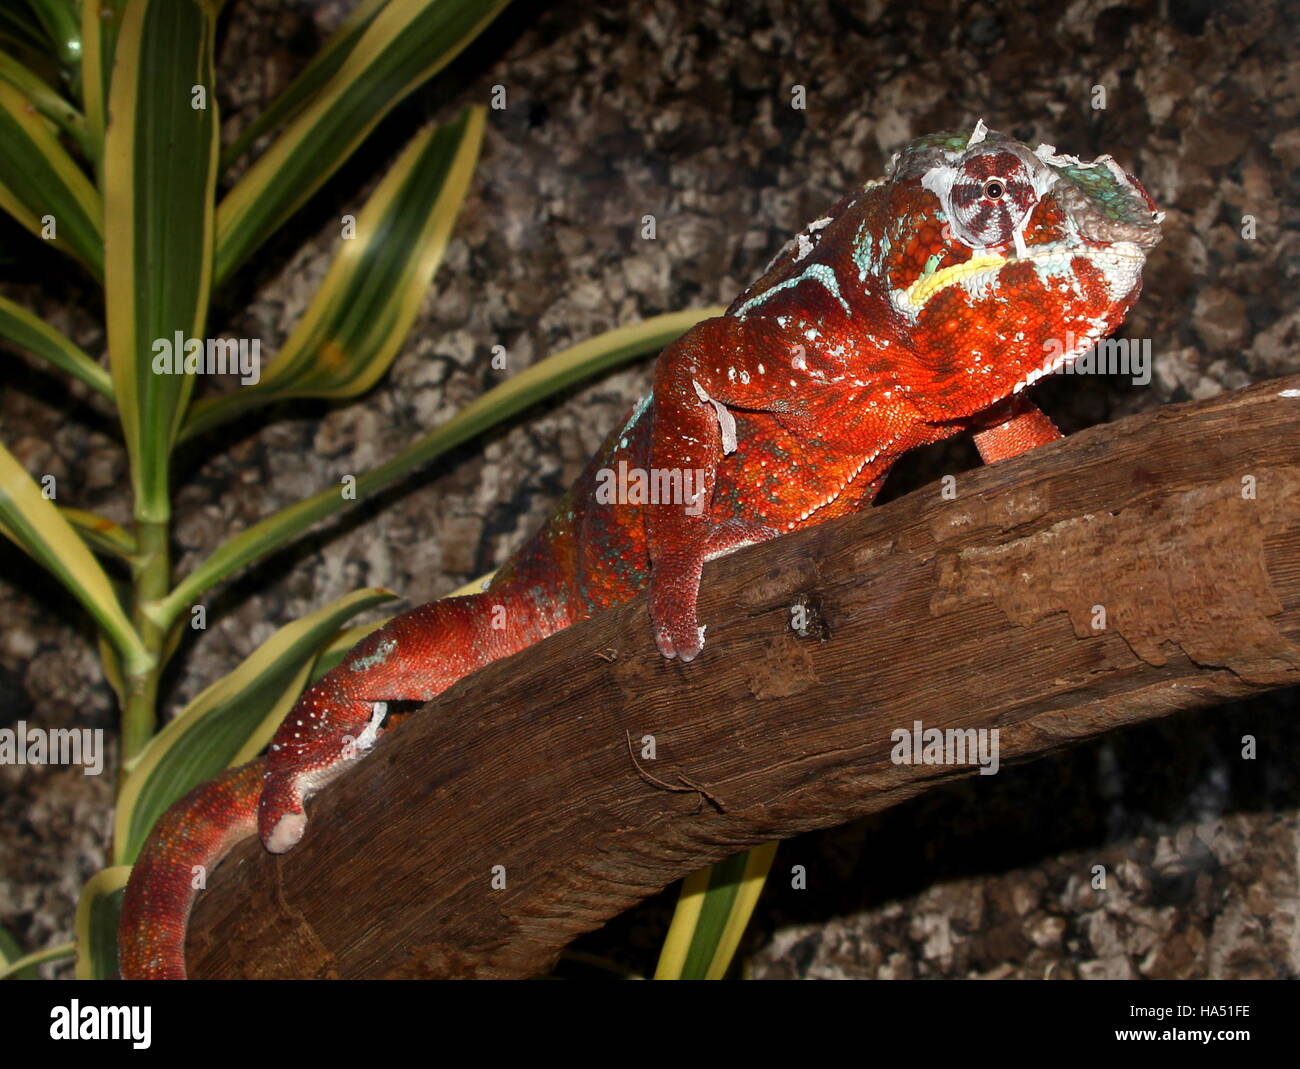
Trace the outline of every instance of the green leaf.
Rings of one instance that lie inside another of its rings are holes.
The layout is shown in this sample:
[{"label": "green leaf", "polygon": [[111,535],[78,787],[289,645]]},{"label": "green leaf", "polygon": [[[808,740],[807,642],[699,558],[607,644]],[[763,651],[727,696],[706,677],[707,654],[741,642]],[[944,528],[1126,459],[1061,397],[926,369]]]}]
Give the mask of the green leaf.
[{"label": "green leaf", "polygon": [[464,408],[451,419],[357,480],[355,499],[345,499],[337,487],[330,488],[254,524],[229,539],[186,578],[150,614],[156,624],[164,627],[212,586],[244,566],[282,546],[320,520],[354,505],[460,444],[493,427],[539,401],[593,375],[625,363],[649,351],[657,351],[701,319],[722,313],[722,308],[713,307],[658,316],[638,324],[610,331],[549,357],[510,377]]},{"label": "green leaf", "polygon": [[115,861],[132,863],[154,822],[175,800],[228,767],[245,762],[263,748],[300,693],[315,657],[340,626],[355,614],[396,596],[380,588],[357,591],[279,629],[232,672],[205,689],[151,741],[131,766],[119,796],[114,828]]},{"label": "green leaf", "polygon": [[75,924],[77,960],[76,975],[77,979],[117,979],[119,974],[117,952],[117,931],[122,899],[130,870],[129,866],[117,865],[100,871],[83,886],[78,905]]},{"label": "green leaf", "polygon": [[105,677],[118,700],[119,708],[125,709],[128,703],[129,691],[122,670],[120,658],[108,637],[102,629],[98,629],[96,635],[97,651]]},{"label": "green leaf", "polygon": [[347,160],[369,133],[395,105],[453,59],[504,7],[509,0],[392,0],[372,20],[332,76],[223,200],[218,212],[217,285],[223,285],[240,265]]},{"label": "green leaf", "polygon": [[76,3],[72,0],[26,0],[36,14],[63,72],[74,92],[78,91],[78,85],[81,66],[81,27]]},{"label": "green leaf", "polygon": [[5,52],[0,52],[0,78],[9,83],[21,92],[35,110],[51,122],[53,126],[76,141],[78,148],[85,152],[87,147],[85,121],[80,112],[44,80],[16,59]]},{"label": "green leaf", "polygon": [[472,108],[447,127],[427,129],[413,139],[355,219],[355,235],[341,240],[332,264],[311,303],[261,381],[226,395],[196,403],[181,437],[188,438],[261,404],[288,397],[348,398],[369,389],[387,371],[403,345],[441,259],[453,225],[469,186],[482,140],[484,109]]},{"label": "green leaf", "polygon": [[766,879],[778,844],[768,843],[693,874],[683,881],[678,904],[656,968],[656,979],[723,979],[726,974]]},{"label": "green leaf", "polygon": [[127,561],[139,551],[134,536],[113,521],[90,511],[69,507],[60,507],[60,511],[88,545],[97,550]]},{"label": "green leaf", "polygon": [[86,151],[93,163],[101,164],[105,132],[107,124],[107,108],[116,44],[127,0],[82,0],[82,91],[86,125]]},{"label": "green leaf", "polygon": [[37,978],[35,967],[24,967],[20,975],[17,970],[10,972],[14,964],[24,957],[21,947],[11,934],[4,928],[0,927],[0,979],[10,974],[12,978],[28,980]]},{"label": "green leaf", "polygon": [[82,263],[97,279],[103,276],[104,251],[101,234],[102,207],[98,193],[52,133],[23,92],[7,80],[0,80],[0,154],[0,206],[32,233],[44,239],[52,224],[54,236],[50,242]]},{"label": "green leaf", "polygon": [[193,387],[193,374],[154,372],[158,346],[204,342],[214,247],[214,200],[218,130],[212,55],[216,9],[200,0],[140,0],[127,6],[116,43],[104,161],[107,328],[112,378],[130,459],[137,521],[165,523],[169,512],[168,476],[171,450]]},{"label": "green leaf", "polygon": [[5,534],[51,572],[88,610],[107,634],[132,672],[144,671],[152,660],[126,616],[109,579],[99,563],[59,509],[42,494],[41,490],[8,450],[0,444],[0,523]]},{"label": "green leaf", "polygon": [[43,963],[75,957],[76,947],[75,941],[60,944],[22,956],[9,956],[18,949],[17,944],[7,932],[0,929],[0,980],[39,980],[38,966]]},{"label": "green leaf", "polygon": [[246,127],[235,141],[221,153],[220,169],[223,173],[246,152],[260,137],[277,129],[295,117],[328,82],[358,43],[375,16],[389,0],[360,0],[357,6],[306,66],[272,104]]},{"label": "green leaf", "polygon": [[68,338],[23,307],[4,297],[0,297],[0,338],[44,359],[77,378],[110,400],[113,396],[111,380],[106,371]]},{"label": "green leaf", "polygon": [[[67,942],[22,956],[0,964],[0,980],[14,979],[19,980],[29,980],[40,979],[36,968],[42,963],[76,957],[76,942]],[[0,932],[7,945],[15,945],[8,933]]]}]

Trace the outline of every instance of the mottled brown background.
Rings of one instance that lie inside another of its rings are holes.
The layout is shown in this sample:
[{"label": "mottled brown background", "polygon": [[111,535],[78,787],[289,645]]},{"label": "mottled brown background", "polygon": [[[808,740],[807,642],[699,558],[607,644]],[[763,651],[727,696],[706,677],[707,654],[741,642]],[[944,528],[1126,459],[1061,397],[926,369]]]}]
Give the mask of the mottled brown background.
[{"label": "mottled brown background", "polygon": [[[1062,378],[1035,391],[1065,431],[1296,370],[1300,73],[1293,61],[1298,9],[1283,3],[972,3],[676,2],[517,4],[451,68],[400,108],[282,236],[210,329],[279,346],[325,270],[342,214],[355,209],[413,130],[505,85],[509,107],[491,113],[481,169],[410,342],[386,381],[346,408],[300,403],[243,422],[184,458],[174,534],[179,568],[190,568],[232,532],[390,454],[498,381],[488,354],[503,343],[514,369],[603,330],[664,311],[729,300],[794,230],[881,166],[907,138],[984,119],[993,127],[1082,156],[1108,151],[1141,177],[1169,216],[1126,336],[1151,339],[1157,369],[1147,388],[1120,379]],[[746,945],[756,977],[1291,977],[1300,975],[1300,774],[1295,692],[1174,718],[1057,757],[955,785],[869,821],[785,844]],[[387,585],[416,605],[495,566],[537,522],[649,378],[645,363],[541,408],[316,533],[221,590],[202,640],[185,647],[168,679],[164,707],[171,714],[286,622],[361,585]],[[113,781],[72,770],[0,768],[0,919],[29,950],[69,938],[78,888],[104,861]],[[115,711],[77,607],[8,544],[0,548],[0,722],[115,729]],[[108,412],[95,398],[24,359],[5,355],[0,433],[30,472],[55,474],[61,499],[127,520],[127,476]],[[350,4],[234,0],[222,22],[219,101],[228,137],[284,87]],[[0,231],[0,287],[101,353],[98,294],[8,223]],[[650,969],[672,905],[665,894],[581,944],[639,971]],[[890,482],[894,495],[976,463],[968,443],[954,443],[908,460]],[[788,888],[792,864],[807,866],[809,890]],[[1242,735],[1258,738],[1259,760],[1240,760]],[[1090,868],[1107,866],[1108,891],[1090,889]],[[638,237],[644,213],[657,217],[657,241]],[[789,107],[791,85],[807,87],[807,110]],[[1257,218],[1257,239],[1240,236],[1245,214]]]}]

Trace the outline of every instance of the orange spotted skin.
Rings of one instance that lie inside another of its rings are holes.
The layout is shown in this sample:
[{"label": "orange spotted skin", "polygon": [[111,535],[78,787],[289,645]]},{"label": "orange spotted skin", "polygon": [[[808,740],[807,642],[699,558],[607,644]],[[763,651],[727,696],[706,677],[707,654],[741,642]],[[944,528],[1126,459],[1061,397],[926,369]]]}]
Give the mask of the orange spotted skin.
[{"label": "orange spotted skin", "polygon": [[654,638],[664,656],[692,660],[705,645],[695,608],[702,563],[714,556],[869,505],[891,465],[911,448],[970,431],[985,461],[999,460],[1060,437],[1052,423],[1027,400],[1023,387],[1114,329],[1137,298],[1144,255],[1159,239],[1159,215],[1140,184],[1106,156],[1090,163],[1021,144],[978,125],[972,135],[942,134],[916,140],[894,159],[887,178],[856,190],[803,230],[721,317],[699,323],[660,354],[652,391],[606,441],[543,527],[516,552],[482,594],[428,604],[396,618],[367,638],[301,697],[280,727],[265,757],[202,786],[173,806],[154,829],[131,875],[121,916],[120,963],[124,977],[183,978],[185,925],[194,897],[194,874],[211,870],[233,843],[255,831],[272,852],[290,849],[305,833],[305,800],[370,746],[389,700],[428,700],[468,674],[647,588]]}]

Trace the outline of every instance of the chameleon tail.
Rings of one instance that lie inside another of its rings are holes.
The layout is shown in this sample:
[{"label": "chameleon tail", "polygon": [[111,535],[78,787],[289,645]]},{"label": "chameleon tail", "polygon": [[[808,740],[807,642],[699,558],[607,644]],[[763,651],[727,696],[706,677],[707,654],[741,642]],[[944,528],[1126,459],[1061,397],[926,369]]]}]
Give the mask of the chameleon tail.
[{"label": "chameleon tail", "polygon": [[196,788],[171,807],[154,826],[132,870],[123,901],[118,936],[119,968],[124,979],[185,979],[185,936],[188,919],[199,886],[234,845],[256,831],[256,811],[266,762],[258,758]]},{"label": "chameleon tail", "polygon": [[278,728],[265,757],[228,772],[191,792],[163,815],[146,842],[129,880],[119,926],[120,971],[128,978],[184,978],[185,927],[195,896],[195,867],[210,871],[238,841],[256,832],[270,852],[286,852],[300,840],[306,828],[305,801],[374,744],[389,701],[427,701],[479,667],[523,649],[568,624],[561,599],[539,610],[534,599],[519,597],[505,584],[500,590],[428,604],[397,617],[355,646],[345,659],[303,694]]}]

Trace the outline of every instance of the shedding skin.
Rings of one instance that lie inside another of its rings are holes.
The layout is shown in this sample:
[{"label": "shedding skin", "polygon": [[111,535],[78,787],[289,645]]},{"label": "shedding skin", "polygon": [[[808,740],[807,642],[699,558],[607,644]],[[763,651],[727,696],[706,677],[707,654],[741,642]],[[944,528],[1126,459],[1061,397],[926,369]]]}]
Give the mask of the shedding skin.
[{"label": "shedding skin", "polygon": [[[705,631],[695,607],[705,560],[863,508],[873,500],[893,462],[910,449],[969,431],[986,463],[1004,459],[1061,436],[1022,391],[1117,327],[1138,295],[1144,255],[1159,241],[1159,213],[1141,185],[1106,156],[1090,164],[1041,145],[1037,151],[978,125],[976,135],[940,134],[916,140],[894,159],[887,179],[864,184],[803,230],[720,317],[699,323],[660,354],[652,392],[605,442],[544,525],[513,555],[482,594],[423,605],[388,622],[302,695],[281,725],[265,756],[197,788],[171,807],[151,832],[126,888],[119,939],[120,971],[127,978],[184,978],[185,927],[196,894],[195,873],[208,873],[238,840],[256,833],[273,853],[291,849],[306,833],[306,800],[372,745],[389,701],[428,701],[468,674],[646,589],[656,644],[665,657],[690,661],[702,653]],[[612,472],[634,473],[611,494]]]}]

